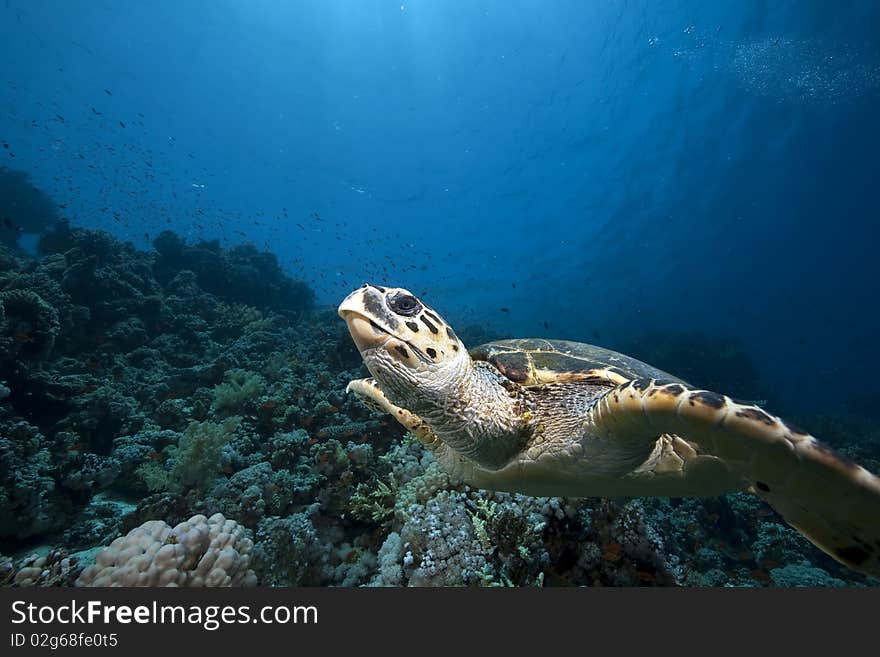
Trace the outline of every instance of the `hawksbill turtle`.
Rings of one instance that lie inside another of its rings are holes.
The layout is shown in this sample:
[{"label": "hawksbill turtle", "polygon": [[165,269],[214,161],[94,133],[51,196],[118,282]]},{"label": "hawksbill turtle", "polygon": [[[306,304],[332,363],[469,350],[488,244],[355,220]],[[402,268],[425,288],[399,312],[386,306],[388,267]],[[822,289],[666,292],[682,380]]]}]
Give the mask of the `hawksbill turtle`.
[{"label": "hawksbill turtle", "polygon": [[443,318],[406,289],[365,285],[347,296],[338,309],[372,377],[351,381],[346,389],[375,410],[388,413],[420,439],[454,481],[481,488],[543,496],[595,497],[606,496],[705,497],[747,490],[763,498],[790,524],[830,556],[854,570],[880,576],[880,478],[832,450],[811,435],[754,405],[706,390],[695,389],[681,379],[625,355],[589,344],[545,339],[500,340],[468,350]]}]

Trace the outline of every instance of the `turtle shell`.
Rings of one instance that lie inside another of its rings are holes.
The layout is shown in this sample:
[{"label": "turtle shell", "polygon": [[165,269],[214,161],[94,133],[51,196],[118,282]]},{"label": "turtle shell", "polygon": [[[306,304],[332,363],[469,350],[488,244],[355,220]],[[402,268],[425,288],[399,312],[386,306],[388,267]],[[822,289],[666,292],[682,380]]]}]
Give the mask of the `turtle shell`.
[{"label": "turtle shell", "polygon": [[649,378],[664,382],[686,383],[679,378],[626,355],[590,344],[568,341],[531,338],[493,341],[471,349],[469,353],[474,360],[488,362],[509,379],[524,386],[568,382],[588,382],[611,385],[617,385],[641,378]]}]

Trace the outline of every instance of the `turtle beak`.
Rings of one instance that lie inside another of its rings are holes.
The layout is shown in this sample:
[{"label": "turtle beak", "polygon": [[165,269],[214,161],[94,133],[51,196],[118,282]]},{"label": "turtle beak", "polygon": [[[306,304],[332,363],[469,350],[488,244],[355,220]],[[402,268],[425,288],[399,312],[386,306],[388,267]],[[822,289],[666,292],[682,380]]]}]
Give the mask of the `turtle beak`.
[{"label": "turtle beak", "polygon": [[370,300],[367,296],[380,296],[379,291],[369,286],[364,286],[353,292],[345,298],[338,308],[338,313],[346,323],[353,340],[360,352],[382,346],[391,336],[374,322],[369,319],[366,313],[366,307]]},{"label": "turtle beak", "polygon": [[359,315],[352,311],[346,311],[344,314],[340,313],[346,322],[352,338],[360,352],[370,349],[375,349],[383,345],[391,336],[379,328],[361,315]]}]

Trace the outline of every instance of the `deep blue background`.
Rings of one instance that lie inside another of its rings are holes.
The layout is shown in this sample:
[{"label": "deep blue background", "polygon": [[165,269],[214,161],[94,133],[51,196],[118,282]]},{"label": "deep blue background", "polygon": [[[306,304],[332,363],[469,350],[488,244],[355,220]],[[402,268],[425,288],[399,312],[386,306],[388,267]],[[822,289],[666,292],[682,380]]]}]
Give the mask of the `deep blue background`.
[{"label": "deep blue background", "polygon": [[735,336],[743,340],[780,402],[818,411],[856,395],[880,395],[877,226],[880,215],[880,2],[865,2],[453,1],[256,0],[102,1],[0,0],[0,129],[14,156],[0,154],[52,193],[75,224],[104,228],[143,247],[163,228],[233,244],[248,239],[272,249],[291,273],[310,280],[324,303],[337,303],[350,288],[366,281],[409,287],[459,326],[478,321],[511,335],[550,335],[616,346],[655,328]]}]

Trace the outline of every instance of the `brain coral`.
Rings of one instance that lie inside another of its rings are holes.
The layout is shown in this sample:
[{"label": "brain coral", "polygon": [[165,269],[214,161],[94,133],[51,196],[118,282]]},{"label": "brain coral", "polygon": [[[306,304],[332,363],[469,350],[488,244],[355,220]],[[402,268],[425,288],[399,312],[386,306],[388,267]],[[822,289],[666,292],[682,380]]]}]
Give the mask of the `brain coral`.
[{"label": "brain coral", "polygon": [[86,568],[75,582],[76,586],[256,586],[256,576],[249,568],[253,543],[247,536],[245,527],[217,513],[207,519],[204,515],[196,515],[172,528],[164,522],[156,520],[146,522],[123,537],[118,538],[97,554],[96,563]]}]

